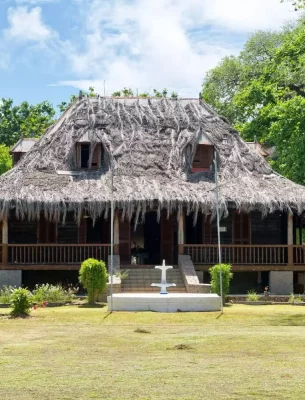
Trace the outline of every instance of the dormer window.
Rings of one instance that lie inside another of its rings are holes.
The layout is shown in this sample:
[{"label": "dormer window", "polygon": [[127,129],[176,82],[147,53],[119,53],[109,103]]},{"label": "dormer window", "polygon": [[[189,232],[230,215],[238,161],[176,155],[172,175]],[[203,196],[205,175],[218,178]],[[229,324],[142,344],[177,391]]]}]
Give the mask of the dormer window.
[{"label": "dormer window", "polygon": [[92,156],[91,163],[90,162],[90,158],[91,146],[93,146],[89,143],[77,143],[76,150],[77,148],[77,160],[78,168],[92,170],[100,169],[103,165],[104,157],[104,151],[103,147],[101,143],[97,143],[94,148]]},{"label": "dormer window", "polygon": [[192,165],[192,172],[199,172],[210,171],[211,166],[213,161],[213,153],[214,149],[212,145],[200,144],[198,144]]},{"label": "dormer window", "polygon": [[81,144],[80,155],[80,167],[83,169],[85,169],[89,167],[90,148],[90,144]]}]

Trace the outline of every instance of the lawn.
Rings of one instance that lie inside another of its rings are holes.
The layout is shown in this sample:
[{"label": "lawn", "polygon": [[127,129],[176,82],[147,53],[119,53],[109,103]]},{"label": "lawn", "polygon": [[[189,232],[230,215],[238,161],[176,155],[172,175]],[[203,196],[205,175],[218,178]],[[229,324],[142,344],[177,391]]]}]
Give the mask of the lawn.
[{"label": "lawn", "polygon": [[303,399],[305,390],[305,308],[287,305],[271,306],[256,306],[234,305],[226,308],[223,316],[218,313],[183,313],[171,314],[149,313],[118,313],[108,314],[105,308],[68,307],[39,309],[33,312],[31,319],[8,319],[8,310],[0,309],[0,399],[61,399],[244,399]]}]

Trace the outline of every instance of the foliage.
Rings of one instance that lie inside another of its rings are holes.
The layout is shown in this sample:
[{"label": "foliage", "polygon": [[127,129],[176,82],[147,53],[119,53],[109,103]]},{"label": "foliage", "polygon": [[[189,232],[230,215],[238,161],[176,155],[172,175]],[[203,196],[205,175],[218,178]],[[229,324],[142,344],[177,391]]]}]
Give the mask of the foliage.
[{"label": "foliage", "polygon": [[11,286],[6,286],[5,284],[0,290],[0,304],[10,304],[12,299],[12,293],[14,292],[15,288]]},{"label": "foliage", "polygon": [[[161,91],[157,90],[158,89],[153,89],[153,93],[152,96],[149,92],[137,93],[135,94],[133,90],[130,88],[126,88],[126,87],[122,90],[116,91],[112,93],[112,97],[136,97],[145,98],[152,97],[163,98],[167,98],[168,96],[168,91],[166,88]],[[176,92],[172,92],[170,96],[170,98],[174,99],[178,99],[178,95]]]},{"label": "foliage", "polygon": [[68,302],[74,299],[75,295],[74,294],[74,289],[70,287],[67,289],[63,288],[60,284],[55,285],[49,284],[43,284],[39,285],[36,285],[33,291],[33,301],[39,305],[41,305],[45,302],[52,303],[63,303]]},{"label": "foliage", "polygon": [[115,272],[115,276],[121,279],[122,280],[127,279],[129,275],[128,274],[130,270],[120,270]]},{"label": "foliage", "polygon": [[288,2],[292,3],[293,7],[294,5],[295,11],[301,10],[299,9],[304,9],[305,7],[305,0],[281,0],[281,3]]},{"label": "foliage", "polygon": [[250,290],[249,292],[248,290],[247,297],[247,301],[250,302],[255,302],[259,301],[259,296],[254,290]]},{"label": "foliage", "polygon": [[0,175],[8,171],[12,166],[12,158],[9,152],[9,148],[5,145],[4,144],[0,144]]},{"label": "foliage", "polygon": [[96,96],[95,90],[94,87],[89,87],[87,92],[80,91],[78,96],[74,94],[71,95],[69,101],[67,102],[64,101],[57,105],[61,113],[63,113],[76,101],[78,97],[80,97],[84,95],[89,97],[93,97]]},{"label": "foliage", "polygon": [[104,291],[106,287],[108,276],[105,265],[104,261],[99,261],[93,258],[89,258],[82,263],[79,274],[79,280],[82,285],[87,289],[88,295],[88,300],[89,304],[95,303],[98,295]]},{"label": "foliage", "polygon": [[231,265],[229,264],[222,264],[220,265],[218,264],[208,270],[211,276],[212,293],[218,293],[216,294],[220,295],[220,271],[221,269],[222,277],[222,284],[223,300],[228,295],[230,286],[230,281],[231,281],[233,277],[233,273],[231,271]]},{"label": "foliage", "polygon": [[45,101],[36,105],[32,105],[25,101],[18,105],[14,105],[12,99],[6,99],[2,98],[0,102],[0,143],[9,146],[13,145],[22,137],[40,137],[47,127],[54,123],[53,118],[55,115],[55,111],[52,106],[48,101]]},{"label": "foliage", "polygon": [[304,140],[305,130],[305,116],[304,112],[305,98],[305,36],[304,21],[302,20],[294,26],[286,25],[279,32],[259,31],[251,36],[240,55],[236,57],[226,57],[218,66],[207,73],[203,84],[202,97],[229,120],[241,133],[244,139],[250,141],[258,141],[276,146],[277,158],[271,161],[272,167],[281,174],[299,183],[305,183],[305,173],[304,169],[305,157],[305,144]]},{"label": "foliage", "polygon": [[32,296],[30,292],[26,289],[24,288],[16,288],[13,292],[11,298],[11,305],[13,309],[11,313],[12,316],[17,317],[26,316],[30,314],[30,310],[32,306]]},{"label": "foliage", "polygon": [[288,302],[292,304],[297,303],[301,303],[305,301],[305,299],[303,295],[298,295],[298,296],[293,293],[291,293],[289,298]]}]

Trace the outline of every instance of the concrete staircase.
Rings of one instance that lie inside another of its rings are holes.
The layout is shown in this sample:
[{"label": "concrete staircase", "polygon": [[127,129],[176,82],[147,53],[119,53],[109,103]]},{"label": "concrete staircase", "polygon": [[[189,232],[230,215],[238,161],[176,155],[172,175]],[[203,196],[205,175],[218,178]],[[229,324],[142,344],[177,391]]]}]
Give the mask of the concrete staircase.
[{"label": "concrete staircase", "polygon": [[[128,278],[122,280],[121,285],[121,292],[126,293],[139,293],[141,292],[156,293],[160,292],[160,288],[156,287],[151,287],[152,283],[161,283],[161,271],[157,269],[145,268],[134,268],[129,270],[128,275]],[[186,291],[184,283],[181,276],[180,270],[175,268],[167,271],[167,283],[175,283],[177,287],[168,288],[168,293],[185,293]],[[128,266],[124,266],[124,270],[128,270]]]}]

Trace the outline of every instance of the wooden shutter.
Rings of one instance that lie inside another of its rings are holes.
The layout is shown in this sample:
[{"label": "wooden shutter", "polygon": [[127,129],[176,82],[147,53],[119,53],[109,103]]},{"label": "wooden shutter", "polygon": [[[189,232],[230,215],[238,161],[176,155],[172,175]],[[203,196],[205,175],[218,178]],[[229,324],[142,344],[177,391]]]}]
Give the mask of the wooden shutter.
[{"label": "wooden shutter", "polygon": [[53,222],[51,222],[45,219],[44,215],[41,215],[39,222],[38,220],[38,224],[37,241],[40,243],[56,243],[57,241],[57,223]]},{"label": "wooden shutter", "polygon": [[161,214],[160,224],[161,224],[161,258],[161,262],[165,259],[167,265],[168,263],[168,265],[173,263],[174,243],[174,219],[173,215],[170,215],[169,219],[167,219],[167,212],[163,211]]},{"label": "wooden shutter", "polygon": [[205,244],[211,244],[212,242],[212,231],[211,216],[209,215],[205,216],[203,216],[203,228],[202,230],[203,234],[203,238],[202,243]]},{"label": "wooden shutter", "polygon": [[197,172],[201,170],[209,170],[211,165],[213,161],[213,146],[207,145],[200,145],[200,143],[197,147],[195,155],[193,161],[193,165],[192,165],[194,172]]},{"label": "wooden shutter", "polygon": [[82,217],[81,222],[78,228],[78,243],[87,243],[87,219]]},{"label": "wooden shutter", "polygon": [[120,258],[121,262],[125,263],[130,264],[131,260],[131,245],[130,240],[131,232],[130,221],[125,219],[123,222],[120,219],[119,232],[119,250]]},{"label": "wooden shutter", "polygon": [[99,169],[101,165],[101,146],[100,144],[96,144],[95,148],[94,148],[91,165],[91,169]]},{"label": "wooden shutter", "polygon": [[250,244],[251,240],[251,225],[250,214],[242,213],[235,212],[233,215],[233,243],[236,244]]}]

